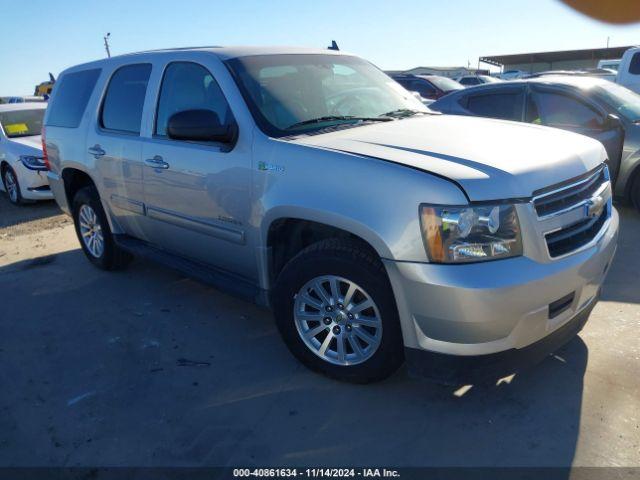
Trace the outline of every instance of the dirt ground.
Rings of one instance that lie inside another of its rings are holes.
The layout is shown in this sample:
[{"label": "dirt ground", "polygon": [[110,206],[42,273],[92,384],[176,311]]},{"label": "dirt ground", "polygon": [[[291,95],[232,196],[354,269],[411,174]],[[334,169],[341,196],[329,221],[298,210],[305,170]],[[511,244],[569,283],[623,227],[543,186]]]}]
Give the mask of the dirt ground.
[{"label": "dirt ground", "polygon": [[1,197],[0,208],[0,466],[225,466],[344,465],[423,466],[640,466],[640,215],[626,208],[621,210],[622,226],[618,252],[603,291],[603,297],[580,336],[538,366],[497,385],[476,385],[464,392],[411,378],[402,370],[383,383],[365,386],[342,384],[311,373],[295,361],[282,344],[269,313],[149,262],[135,260],[127,270],[113,273],[97,270],[82,255],[71,222],[51,202],[16,208]]}]

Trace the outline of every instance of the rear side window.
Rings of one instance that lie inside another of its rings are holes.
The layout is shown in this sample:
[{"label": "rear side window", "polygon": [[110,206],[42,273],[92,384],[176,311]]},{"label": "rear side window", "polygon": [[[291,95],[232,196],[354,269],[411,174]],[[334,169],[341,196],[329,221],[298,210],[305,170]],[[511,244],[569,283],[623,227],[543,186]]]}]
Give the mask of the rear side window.
[{"label": "rear side window", "polygon": [[152,66],[148,64],[136,64],[119,68],[113,75],[109,83],[103,104],[101,118],[101,124],[104,129],[139,134],[140,132],[144,101]]},{"label": "rear side window", "polygon": [[521,92],[501,93],[468,96],[466,109],[476,115],[487,117],[507,120],[520,121],[522,117],[523,95]]},{"label": "rear side window", "polygon": [[636,52],[632,57],[630,63],[629,69],[629,73],[637,75],[640,74],[640,52]]},{"label": "rear side window", "polygon": [[66,74],[59,80],[55,86],[55,95],[49,107],[49,114],[47,120],[47,125],[59,127],[75,128],[79,125],[89,100],[101,71],[100,69],[90,69]]}]

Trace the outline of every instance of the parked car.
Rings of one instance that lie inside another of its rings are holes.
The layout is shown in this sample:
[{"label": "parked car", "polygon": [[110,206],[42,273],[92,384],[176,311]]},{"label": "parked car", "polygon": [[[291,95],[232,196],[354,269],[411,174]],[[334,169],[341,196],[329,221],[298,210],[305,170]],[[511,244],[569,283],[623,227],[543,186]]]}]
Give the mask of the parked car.
[{"label": "parked car", "polygon": [[640,93],[640,47],[634,47],[625,51],[618,67],[616,79],[616,83],[617,83],[637,93]]},{"label": "parked car", "polygon": [[403,75],[392,75],[392,78],[402,85],[406,89],[413,92],[417,92],[423,99],[431,100],[435,100],[451,92],[463,89],[464,87],[454,80],[447,77],[435,75]]},{"label": "parked car", "polygon": [[45,97],[41,96],[13,96],[9,97],[3,97],[3,102],[0,102],[5,104],[24,103],[44,102],[46,101]]},{"label": "parked car", "polygon": [[444,113],[490,117],[556,127],[589,136],[601,142],[606,148],[611,175],[614,181],[616,195],[631,202],[640,210],[640,96],[610,81],[594,78],[575,76],[553,76],[475,87],[433,103],[429,108]]},{"label": "parked car", "polygon": [[505,80],[512,80],[521,78],[525,77],[530,73],[525,71],[517,70],[509,70],[502,72],[500,75],[500,79]]},{"label": "parked car", "polygon": [[599,60],[597,66],[598,69],[604,69],[611,70],[615,72],[617,72],[618,71],[621,60],[622,59],[605,59],[603,60]]},{"label": "parked car", "polygon": [[616,72],[608,69],[590,68],[585,69],[575,70],[553,70],[536,72],[522,78],[536,78],[546,76],[583,76],[594,77],[604,79],[611,81],[615,81],[616,77]]},{"label": "parked car", "polygon": [[466,87],[471,86],[489,83],[498,83],[502,81],[501,79],[489,76],[490,75],[466,75],[456,78],[455,80],[462,85]]},{"label": "parked car", "polygon": [[40,136],[46,104],[39,103],[0,104],[0,174],[2,182],[0,188],[7,193],[10,201],[16,205],[31,200],[45,200],[53,198],[46,175],[46,168],[43,161]]},{"label": "parked car", "polygon": [[442,379],[471,378],[469,372],[512,370],[542,358],[574,336],[582,327],[595,303],[615,250],[619,219],[612,205],[605,150],[596,140],[560,130],[432,113],[414,97],[367,61],[337,51],[257,47],[213,47],[157,51],[114,57],[70,68],[60,75],[45,117],[45,156],[56,201],[74,220],[79,241],[87,258],[100,269],[122,268],[133,254],[151,258],[274,310],[277,327],[292,353],[308,367],[343,380],[366,382],[387,377],[407,359],[412,372]]}]

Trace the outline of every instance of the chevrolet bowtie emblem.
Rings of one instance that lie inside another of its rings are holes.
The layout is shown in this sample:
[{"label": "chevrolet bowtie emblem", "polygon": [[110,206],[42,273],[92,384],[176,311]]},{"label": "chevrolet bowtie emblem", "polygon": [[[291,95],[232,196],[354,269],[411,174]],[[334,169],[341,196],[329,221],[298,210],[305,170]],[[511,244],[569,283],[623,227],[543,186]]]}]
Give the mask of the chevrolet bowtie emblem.
[{"label": "chevrolet bowtie emblem", "polygon": [[600,216],[604,209],[605,205],[605,201],[602,196],[598,195],[591,198],[586,202],[585,207],[585,216],[588,218],[595,218]]}]

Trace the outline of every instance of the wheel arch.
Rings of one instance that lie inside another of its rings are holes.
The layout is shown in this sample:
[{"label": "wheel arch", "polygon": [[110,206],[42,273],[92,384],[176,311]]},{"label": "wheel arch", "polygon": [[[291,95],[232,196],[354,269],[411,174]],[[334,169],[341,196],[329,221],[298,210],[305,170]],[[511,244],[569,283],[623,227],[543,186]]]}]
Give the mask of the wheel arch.
[{"label": "wheel arch", "polygon": [[361,245],[363,249],[369,250],[379,258],[387,258],[391,256],[391,252],[382,238],[373,231],[357,221],[328,212],[303,209],[287,209],[286,214],[284,210],[277,212],[273,212],[264,220],[262,236],[266,252],[264,266],[268,285],[272,285],[285,264],[299,252],[311,244],[321,240],[332,238],[348,239]]}]

